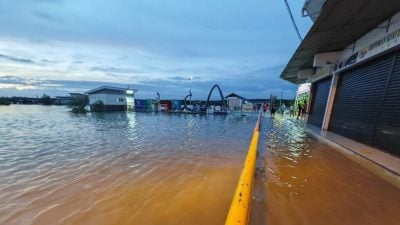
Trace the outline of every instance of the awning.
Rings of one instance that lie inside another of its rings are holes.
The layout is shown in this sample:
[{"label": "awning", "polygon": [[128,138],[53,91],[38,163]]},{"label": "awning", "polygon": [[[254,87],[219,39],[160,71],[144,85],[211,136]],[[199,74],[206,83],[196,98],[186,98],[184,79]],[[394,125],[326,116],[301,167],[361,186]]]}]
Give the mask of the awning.
[{"label": "awning", "polygon": [[328,0],[322,8],[319,16],[283,71],[280,76],[281,78],[297,84],[304,82],[304,79],[298,79],[298,70],[303,69],[309,69],[313,67],[313,61],[315,53],[333,52],[342,50],[368,32],[395,14],[400,11],[400,0]]}]

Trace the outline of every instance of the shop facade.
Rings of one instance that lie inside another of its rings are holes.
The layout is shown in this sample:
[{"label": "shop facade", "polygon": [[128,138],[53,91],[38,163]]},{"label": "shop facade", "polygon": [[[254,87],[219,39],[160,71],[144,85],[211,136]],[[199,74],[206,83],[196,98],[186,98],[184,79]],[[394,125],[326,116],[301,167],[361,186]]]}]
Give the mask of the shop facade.
[{"label": "shop facade", "polygon": [[[386,13],[387,17],[379,17],[380,22],[366,30],[361,20],[351,25],[343,19],[342,29],[338,30],[338,35],[324,37],[320,36],[321,27],[333,25],[329,20],[329,16],[333,17],[342,13],[348,13],[350,19],[357,20],[357,16],[361,18],[369,17],[378,20],[378,14],[373,14],[374,7],[359,6],[363,11],[358,10],[354,3],[346,3],[342,1],[329,1],[322,7],[320,15],[325,16],[325,21],[321,22],[317,19],[313,27],[283,72],[281,78],[297,83],[311,82],[311,92],[307,123],[323,131],[327,131],[400,157],[400,4],[392,4],[392,9],[387,8],[382,14]],[[328,46],[315,47],[315,42],[319,39],[324,43],[333,45],[338,44],[335,48]],[[358,35],[346,33],[346,26],[351,26]],[[354,6],[346,8],[346,4]],[[324,10],[332,12],[324,14]],[[340,36],[340,32],[342,32],[346,36]],[[301,62],[298,57],[303,55]],[[365,29],[362,33],[360,29]],[[397,8],[396,12],[392,11]]]}]

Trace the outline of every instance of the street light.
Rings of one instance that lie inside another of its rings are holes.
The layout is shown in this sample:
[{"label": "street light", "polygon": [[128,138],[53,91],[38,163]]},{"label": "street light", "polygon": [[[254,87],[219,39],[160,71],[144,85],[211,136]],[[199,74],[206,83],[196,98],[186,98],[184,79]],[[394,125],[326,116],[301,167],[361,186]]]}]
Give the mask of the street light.
[{"label": "street light", "polygon": [[191,91],[191,80],[194,78],[191,76],[188,77],[189,81],[189,87],[190,85],[189,90],[190,97],[189,95],[190,99],[190,104],[188,105],[191,105],[192,92]]}]

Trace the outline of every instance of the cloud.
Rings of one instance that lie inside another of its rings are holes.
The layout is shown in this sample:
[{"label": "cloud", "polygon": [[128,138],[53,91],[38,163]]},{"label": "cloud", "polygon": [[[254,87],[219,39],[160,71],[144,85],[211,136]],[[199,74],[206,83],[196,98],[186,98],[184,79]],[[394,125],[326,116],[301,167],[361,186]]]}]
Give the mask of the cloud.
[{"label": "cloud", "polygon": [[41,62],[46,63],[52,63],[50,64],[58,63],[58,61],[45,59],[42,59]]},{"label": "cloud", "polygon": [[[102,86],[131,87],[138,89],[137,98],[154,98],[156,91],[162,95],[162,98],[179,99],[183,98],[188,92],[189,88],[189,81],[183,77],[169,77],[164,79],[156,78],[152,78],[140,79],[135,82],[117,82],[97,81],[75,80],[57,80],[29,79],[17,76],[2,76],[0,79],[0,96],[6,92],[11,93],[10,88],[20,88],[17,90],[24,90],[31,89],[34,95],[33,89],[37,90],[36,94],[41,94],[45,93],[51,95],[66,95],[71,92],[84,92]],[[206,99],[209,91],[214,84],[218,84],[221,88],[224,95],[234,92],[241,95],[246,98],[269,98],[270,94],[280,96],[282,92],[284,98],[293,98],[295,93],[296,86],[284,81],[280,80],[276,77],[272,78],[265,75],[266,70],[272,72],[269,68],[265,68],[254,71],[250,71],[245,75],[236,75],[235,80],[228,77],[213,80],[207,79],[193,79],[191,85],[193,94],[195,99]],[[262,76],[257,76],[257,74],[265,74]],[[257,79],[252,79],[252,77],[257,77]],[[23,95],[22,92],[18,95]]]},{"label": "cloud", "polygon": [[[92,1],[73,0],[23,0],[19,1],[0,1],[0,61],[7,60],[14,63],[0,63],[0,75],[17,74],[14,78],[0,78],[0,84],[32,85],[46,91],[59,94],[66,93],[71,90],[82,91],[104,84],[125,86],[130,85],[140,90],[137,95],[144,98],[154,96],[158,90],[164,98],[181,98],[187,94],[189,82],[186,77],[193,76],[192,91],[196,98],[206,97],[211,86],[218,83],[225,93],[236,92],[248,98],[266,96],[272,93],[276,95],[283,90],[289,97],[296,87],[279,80],[279,74],[298,44],[297,36],[293,32],[284,4],[276,2],[267,3],[261,0],[256,0],[246,5],[239,1],[189,0],[150,1],[142,0],[132,1],[116,0],[111,3],[107,0],[98,0],[95,5]],[[311,26],[310,19],[295,15],[302,34]],[[293,1],[293,8],[301,9],[303,2]],[[20,91],[21,95],[35,93]],[[1,93],[6,93],[4,87]]]},{"label": "cloud", "polygon": [[90,71],[97,71],[111,73],[136,73],[136,74],[140,73],[144,73],[144,71],[136,69],[126,68],[120,68],[111,66],[105,67],[97,66],[93,66],[95,67],[90,68]]},{"label": "cloud", "polygon": [[44,20],[52,22],[59,24],[61,23],[61,20],[53,16],[48,13],[40,11],[35,11],[31,12],[37,17]]},{"label": "cloud", "polygon": [[181,81],[188,80],[188,77],[176,76],[172,76],[174,77],[170,77],[169,79],[177,81]]},{"label": "cloud", "polygon": [[34,63],[35,62],[30,59],[20,58],[8,55],[0,54],[0,59],[2,58],[7,60],[19,63],[34,64]]}]

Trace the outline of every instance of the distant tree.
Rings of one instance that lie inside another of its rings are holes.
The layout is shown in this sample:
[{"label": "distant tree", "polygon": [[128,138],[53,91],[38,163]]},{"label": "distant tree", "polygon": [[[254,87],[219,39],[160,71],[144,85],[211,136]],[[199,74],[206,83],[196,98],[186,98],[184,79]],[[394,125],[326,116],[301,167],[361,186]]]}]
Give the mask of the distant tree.
[{"label": "distant tree", "polygon": [[10,105],[11,103],[10,99],[5,97],[0,97],[0,105]]},{"label": "distant tree", "polygon": [[70,105],[72,108],[71,112],[76,113],[85,113],[88,111],[84,108],[87,106],[88,102],[88,97],[85,95],[80,95],[78,96],[74,96],[71,98],[71,102]]},{"label": "distant tree", "polygon": [[52,101],[50,97],[51,96],[49,96],[45,94],[43,94],[41,98],[41,103],[44,105],[52,105]]},{"label": "distant tree", "polygon": [[101,112],[105,111],[105,109],[103,101],[99,100],[95,102],[91,105],[91,111],[94,112]]}]

